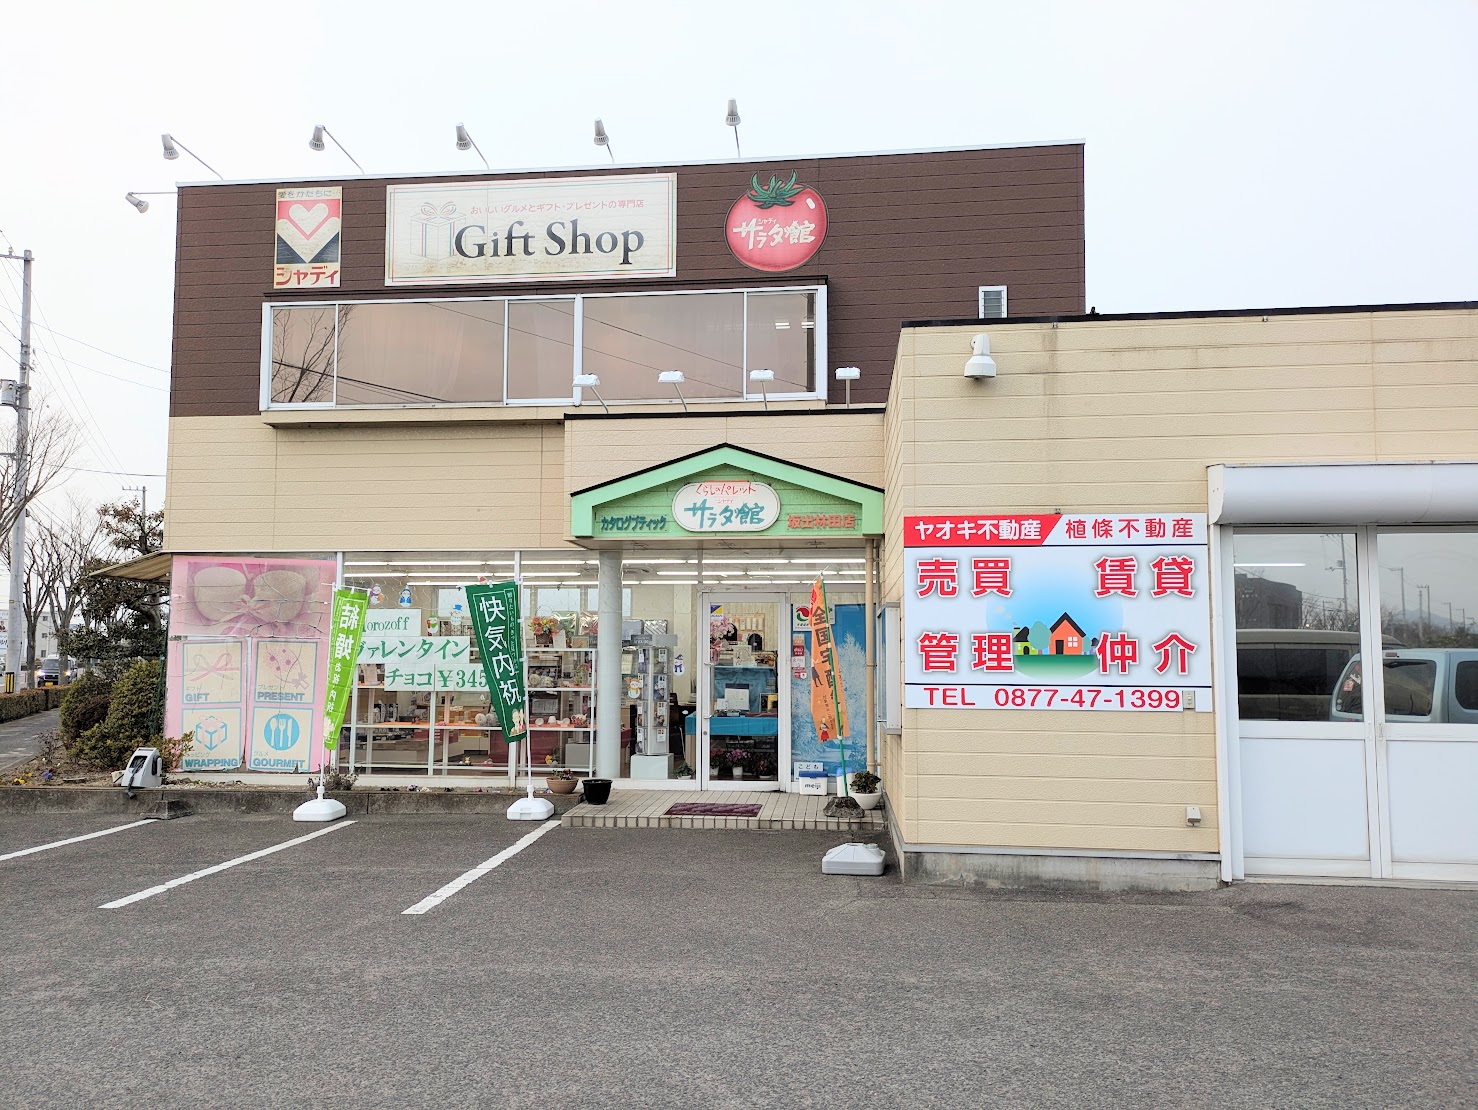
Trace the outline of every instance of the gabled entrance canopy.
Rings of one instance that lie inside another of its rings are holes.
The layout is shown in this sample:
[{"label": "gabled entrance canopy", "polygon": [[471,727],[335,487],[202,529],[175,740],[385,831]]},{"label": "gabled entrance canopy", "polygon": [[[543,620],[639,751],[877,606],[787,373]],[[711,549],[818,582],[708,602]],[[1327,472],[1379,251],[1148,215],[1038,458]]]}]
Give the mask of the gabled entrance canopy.
[{"label": "gabled entrance canopy", "polygon": [[578,539],[699,539],[707,537],[762,539],[840,539],[882,535],[882,490],[763,454],[723,444],[573,493],[571,505],[571,535]]}]

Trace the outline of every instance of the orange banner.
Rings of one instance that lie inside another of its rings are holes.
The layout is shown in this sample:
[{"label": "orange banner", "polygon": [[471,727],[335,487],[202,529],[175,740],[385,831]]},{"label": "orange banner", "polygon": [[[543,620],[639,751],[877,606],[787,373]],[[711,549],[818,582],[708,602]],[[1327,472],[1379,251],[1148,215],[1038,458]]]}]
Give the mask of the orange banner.
[{"label": "orange banner", "polygon": [[811,634],[811,706],[818,740],[822,744],[848,735],[848,728],[845,695],[837,671],[835,648],[823,580],[818,577],[812,588],[809,619]]}]

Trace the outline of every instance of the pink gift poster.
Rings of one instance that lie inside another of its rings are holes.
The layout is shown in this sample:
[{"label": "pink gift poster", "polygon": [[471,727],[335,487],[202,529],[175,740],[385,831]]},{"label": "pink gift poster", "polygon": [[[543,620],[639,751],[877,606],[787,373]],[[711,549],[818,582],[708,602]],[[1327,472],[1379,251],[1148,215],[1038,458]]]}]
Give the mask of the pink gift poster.
[{"label": "pink gift poster", "polygon": [[169,689],[166,724],[169,735],[197,734],[181,765],[184,770],[229,770],[245,765],[248,770],[293,772],[317,769],[323,762],[321,723],[326,649],[336,566],[333,560],[179,556],[173,559],[169,657]]}]

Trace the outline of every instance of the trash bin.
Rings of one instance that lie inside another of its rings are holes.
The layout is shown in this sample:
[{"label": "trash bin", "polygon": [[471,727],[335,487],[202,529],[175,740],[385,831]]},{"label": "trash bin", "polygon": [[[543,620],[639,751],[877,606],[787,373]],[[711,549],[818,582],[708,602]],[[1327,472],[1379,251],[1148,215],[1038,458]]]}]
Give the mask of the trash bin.
[{"label": "trash bin", "polygon": [[603,805],[608,803],[613,783],[611,779],[591,778],[582,781],[584,802],[595,805]]}]

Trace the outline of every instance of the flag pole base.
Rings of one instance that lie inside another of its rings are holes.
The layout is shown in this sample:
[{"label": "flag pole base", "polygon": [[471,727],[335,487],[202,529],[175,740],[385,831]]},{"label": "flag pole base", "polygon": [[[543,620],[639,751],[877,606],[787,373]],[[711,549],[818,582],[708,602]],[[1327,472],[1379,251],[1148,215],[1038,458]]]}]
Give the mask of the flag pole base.
[{"label": "flag pole base", "polygon": [[552,817],[555,811],[554,805],[545,798],[527,797],[514,802],[507,812],[507,819],[514,821],[544,821]]},{"label": "flag pole base", "polygon": [[877,876],[883,874],[885,863],[885,852],[874,844],[846,843],[833,848],[825,853],[822,864],[822,873],[828,875]]},{"label": "flag pole base", "polygon": [[328,798],[315,798],[300,805],[294,810],[293,817],[294,822],[329,822],[345,817],[348,811],[342,802]]}]

